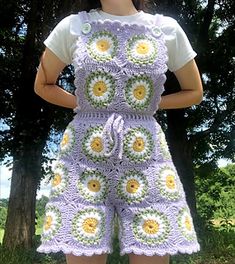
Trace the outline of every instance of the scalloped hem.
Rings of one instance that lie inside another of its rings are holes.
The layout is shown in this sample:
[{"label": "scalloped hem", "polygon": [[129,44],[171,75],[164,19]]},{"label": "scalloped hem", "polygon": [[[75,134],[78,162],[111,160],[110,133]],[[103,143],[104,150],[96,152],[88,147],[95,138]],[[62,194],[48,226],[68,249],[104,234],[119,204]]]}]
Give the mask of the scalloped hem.
[{"label": "scalloped hem", "polygon": [[155,255],[162,256],[167,255],[186,254],[192,254],[197,252],[200,251],[200,245],[196,245],[188,248],[184,247],[175,249],[156,250],[138,249],[140,248],[131,247],[133,248],[124,249],[120,251],[120,255],[122,256],[126,254],[133,253],[137,255],[142,255],[151,256]]},{"label": "scalloped hem", "polygon": [[52,246],[54,247],[39,246],[36,250],[37,252],[42,253],[48,254],[51,253],[57,253],[61,251],[65,254],[72,254],[76,256],[88,256],[105,254],[109,254],[113,253],[113,249],[108,248],[98,249],[94,249],[83,251],[64,246]]}]

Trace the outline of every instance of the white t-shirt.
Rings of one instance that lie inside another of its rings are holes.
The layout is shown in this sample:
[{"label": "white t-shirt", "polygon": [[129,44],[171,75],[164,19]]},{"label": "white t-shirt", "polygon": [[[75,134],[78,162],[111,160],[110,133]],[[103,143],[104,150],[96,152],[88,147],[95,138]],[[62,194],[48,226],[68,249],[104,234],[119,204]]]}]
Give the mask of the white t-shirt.
[{"label": "white t-shirt", "polygon": [[[181,27],[176,20],[170,17],[162,16],[160,28],[164,34],[165,42],[167,47],[168,55],[168,63],[167,63],[169,70],[173,72],[181,68],[188,62],[194,58],[197,54],[193,49],[185,33]],[[72,63],[73,57],[74,52],[76,47],[76,40],[79,34],[82,25],[78,14],[74,14],[66,17],[59,22],[44,42],[45,46],[51,50],[59,59],[68,65]],[[103,20],[107,19],[114,20],[118,20],[122,22],[148,25],[149,26],[153,25],[155,15],[150,14],[143,11],[139,11],[139,12],[132,15],[124,16],[119,16],[110,14],[103,11],[99,8],[90,10],[90,16],[91,20]]]}]

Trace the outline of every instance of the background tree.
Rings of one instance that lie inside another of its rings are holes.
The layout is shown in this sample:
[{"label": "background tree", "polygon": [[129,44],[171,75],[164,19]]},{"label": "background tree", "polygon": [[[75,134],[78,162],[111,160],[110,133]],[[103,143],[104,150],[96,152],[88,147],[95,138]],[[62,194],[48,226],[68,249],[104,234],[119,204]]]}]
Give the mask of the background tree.
[{"label": "background tree", "polygon": [[[43,48],[43,41],[51,28],[54,26],[55,22],[61,19],[61,11],[68,13],[66,6],[71,1],[2,1],[2,5],[0,16],[3,22],[1,29],[1,53],[0,57],[1,69],[0,73],[1,83],[2,106],[1,117],[9,129],[1,130],[1,157],[9,156],[13,157],[13,166],[7,219],[3,244],[8,247],[12,248],[18,246],[22,246],[29,249],[32,245],[32,240],[35,233],[35,212],[36,192],[39,187],[42,176],[42,164],[45,160],[42,154],[51,130],[56,126],[56,118],[58,127],[65,126],[66,120],[65,115],[61,115],[61,109],[48,104],[35,95],[33,87],[36,71]],[[12,226],[14,226],[14,232],[12,232]]]}]

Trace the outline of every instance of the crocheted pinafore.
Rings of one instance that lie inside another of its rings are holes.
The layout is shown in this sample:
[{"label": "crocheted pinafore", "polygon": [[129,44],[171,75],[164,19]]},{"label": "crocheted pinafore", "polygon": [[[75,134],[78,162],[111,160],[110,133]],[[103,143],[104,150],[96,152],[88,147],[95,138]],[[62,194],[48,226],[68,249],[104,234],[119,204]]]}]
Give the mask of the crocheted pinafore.
[{"label": "crocheted pinafore", "polygon": [[199,246],[188,206],[185,199],[184,191],[175,167],[173,163],[163,131],[153,116],[157,110],[161,95],[164,89],[165,75],[167,68],[167,50],[164,40],[164,35],[160,28],[161,16],[156,14],[153,26],[141,25],[109,20],[91,20],[88,13],[84,11],[79,13],[81,24],[81,31],[78,35],[74,55],[75,81],[78,104],[74,118],[66,128],[60,146],[51,187],[50,199],[46,206],[46,213],[41,240],[41,244],[37,251],[46,253],[62,251],[76,255],[88,255],[106,253],[111,253],[115,219],[119,225],[120,255],[132,252],[136,254],[155,255],[175,254],[178,252],[191,253],[199,250]]}]

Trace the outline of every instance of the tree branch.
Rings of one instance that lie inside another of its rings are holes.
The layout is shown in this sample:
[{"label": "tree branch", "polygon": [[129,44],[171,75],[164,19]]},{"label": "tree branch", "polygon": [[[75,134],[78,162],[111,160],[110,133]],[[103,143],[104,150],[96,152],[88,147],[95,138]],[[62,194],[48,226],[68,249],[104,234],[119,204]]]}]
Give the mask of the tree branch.
[{"label": "tree branch", "polygon": [[216,131],[220,125],[221,125],[227,116],[231,114],[231,109],[222,111],[219,111],[216,115],[212,124],[211,127],[203,131],[195,133],[196,134],[191,135],[190,139],[189,140],[190,144],[193,144],[200,139],[207,137],[210,134]]},{"label": "tree branch", "polygon": [[209,29],[211,22],[213,18],[214,12],[215,0],[209,0],[208,3],[207,7],[204,13],[203,22],[202,22],[199,34],[199,39],[198,37],[199,42],[198,45],[199,47],[202,46],[202,49],[205,50],[208,44],[209,40]]}]

